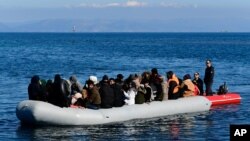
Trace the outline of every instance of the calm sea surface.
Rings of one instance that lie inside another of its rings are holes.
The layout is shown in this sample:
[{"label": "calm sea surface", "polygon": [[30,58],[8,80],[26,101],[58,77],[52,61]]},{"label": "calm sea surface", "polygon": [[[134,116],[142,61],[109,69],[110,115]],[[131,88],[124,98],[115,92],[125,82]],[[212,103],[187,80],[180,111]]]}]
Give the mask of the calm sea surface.
[{"label": "calm sea surface", "polygon": [[[250,124],[250,37],[250,33],[98,33],[74,34],[52,33],[0,33],[0,130],[0,140],[90,140],[202,140],[229,140],[229,124]],[[27,88],[31,77],[36,74],[45,79],[53,79],[54,75],[58,73],[67,79],[74,73],[82,83],[87,79],[89,75],[95,75],[100,79],[105,74],[115,77],[119,72],[127,76],[131,73],[141,73],[146,70],[156,67],[160,73],[165,76],[165,72],[171,70],[175,72],[181,79],[185,73],[192,74],[197,71],[200,72],[202,79],[204,75],[205,61],[208,58],[212,59],[215,70],[215,80],[213,88],[214,92],[222,84],[226,81],[230,91],[237,92],[242,96],[242,103],[239,105],[230,105],[217,107],[207,112],[163,117],[144,120],[136,120],[106,125],[90,126],[83,126],[57,127],[55,126],[33,127],[22,126],[16,116],[15,111],[16,106],[20,101],[28,99]]]}]

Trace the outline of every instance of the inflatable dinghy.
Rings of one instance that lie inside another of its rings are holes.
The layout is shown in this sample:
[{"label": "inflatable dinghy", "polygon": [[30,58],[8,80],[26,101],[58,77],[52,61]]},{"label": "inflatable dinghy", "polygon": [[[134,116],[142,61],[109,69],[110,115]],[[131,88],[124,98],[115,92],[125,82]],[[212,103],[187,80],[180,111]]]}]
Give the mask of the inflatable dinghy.
[{"label": "inflatable dinghy", "polygon": [[222,105],[227,104],[239,104],[241,102],[241,98],[239,94],[235,93],[228,93],[226,94],[220,95],[206,96],[207,99],[212,102],[212,106]]},{"label": "inflatable dinghy", "polygon": [[206,97],[202,96],[193,96],[195,97],[180,98],[176,100],[158,101],[154,101],[149,103],[130,105],[131,106],[126,105],[122,107],[116,108],[104,109],[94,110],[90,109],[68,108],[61,108],[45,102],[39,101],[26,100],[21,102],[17,105],[16,112],[17,117],[24,123],[40,125],[90,125],[105,124],[109,123],[126,121],[136,119],[141,119],[159,117],[178,114],[190,113],[207,111],[211,108],[211,103]]}]

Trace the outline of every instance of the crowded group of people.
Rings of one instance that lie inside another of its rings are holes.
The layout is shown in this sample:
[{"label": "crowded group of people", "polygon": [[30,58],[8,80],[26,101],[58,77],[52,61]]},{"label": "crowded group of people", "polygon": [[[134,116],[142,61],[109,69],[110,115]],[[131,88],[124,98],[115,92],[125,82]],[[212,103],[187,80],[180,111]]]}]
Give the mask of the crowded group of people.
[{"label": "crowded group of people", "polygon": [[[212,65],[211,60],[206,60],[206,68],[205,72],[204,81],[200,78],[199,72],[194,72],[194,77],[192,80],[190,74],[184,75],[182,79],[177,76],[173,71],[166,72],[166,76],[167,80],[164,82],[164,77],[159,74],[156,68],[151,69],[151,71],[147,71],[142,73],[141,75],[137,74],[131,74],[126,78],[121,74],[117,74],[116,78],[110,78],[106,75],[103,76],[101,81],[98,81],[97,76],[90,76],[88,80],[83,85],[78,81],[76,76],[71,76],[68,80],[61,78],[60,74],[55,74],[54,81],[50,80],[46,80],[40,79],[38,75],[34,75],[31,79],[31,81],[28,87],[29,100],[36,100],[45,101],[57,106],[62,107],[77,107],[94,109],[105,108],[120,107],[124,105],[142,104],[153,101],[171,100],[180,98],[181,97],[186,97],[200,95],[212,95],[212,88],[214,73],[214,69]],[[203,81],[205,85],[205,93],[203,90]]]}]

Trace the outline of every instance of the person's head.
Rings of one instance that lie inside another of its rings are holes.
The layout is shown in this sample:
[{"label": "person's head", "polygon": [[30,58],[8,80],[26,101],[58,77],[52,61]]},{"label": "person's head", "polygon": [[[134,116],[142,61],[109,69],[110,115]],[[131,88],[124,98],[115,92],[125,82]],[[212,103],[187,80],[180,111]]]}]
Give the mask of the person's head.
[{"label": "person's head", "polygon": [[91,76],[90,75],[89,80],[93,81],[95,85],[98,83],[98,80],[96,76]]},{"label": "person's head", "polygon": [[40,79],[38,75],[34,75],[31,79],[31,83],[34,84],[39,84]]},{"label": "person's head", "polygon": [[183,80],[191,79],[191,76],[188,74],[187,74],[183,76]]},{"label": "person's head", "polygon": [[118,74],[117,77],[118,80],[121,80],[125,77],[121,74]]},{"label": "person's head", "polygon": [[199,78],[199,72],[195,72],[194,74],[194,78],[197,79]]},{"label": "person's head", "polygon": [[108,82],[109,79],[107,75],[104,75],[102,79],[102,81],[107,82]]},{"label": "person's head", "polygon": [[152,76],[153,75],[157,75],[158,74],[158,70],[155,68],[154,67],[151,71]]},{"label": "person's head", "polygon": [[58,74],[56,74],[54,78],[54,83],[60,82],[61,80],[61,76]]},{"label": "person's head", "polygon": [[167,79],[172,79],[173,75],[174,75],[173,71],[169,71],[165,74],[167,75]]},{"label": "person's head", "polygon": [[77,82],[77,79],[75,75],[72,75],[72,77],[71,75],[69,79],[72,84]]},{"label": "person's head", "polygon": [[149,79],[150,77],[150,72],[145,71],[145,72],[142,73],[142,77],[145,79]]},{"label": "person's head", "polygon": [[110,78],[109,81],[110,86],[111,85],[115,84],[115,79],[114,78]]},{"label": "person's head", "polygon": [[149,81],[147,80],[144,81],[144,86],[147,87],[149,86]]},{"label": "person's head", "polygon": [[87,83],[89,89],[92,89],[94,86],[94,82],[90,80],[88,80]]},{"label": "person's head", "polygon": [[211,67],[212,63],[210,59],[209,59],[207,60],[206,61],[206,65],[207,67]]}]

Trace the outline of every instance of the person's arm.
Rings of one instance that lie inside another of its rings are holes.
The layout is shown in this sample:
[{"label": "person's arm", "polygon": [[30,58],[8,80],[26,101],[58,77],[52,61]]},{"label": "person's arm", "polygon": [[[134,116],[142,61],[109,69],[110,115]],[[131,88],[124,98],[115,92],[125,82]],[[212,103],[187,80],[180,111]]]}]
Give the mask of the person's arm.
[{"label": "person's arm", "polygon": [[89,97],[89,102],[92,103],[95,99],[96,98],[98,93],[100,93],[96,90],[90,90],[92,91]]},{"label": "person's arm", "polygon": [[126,99],[129,99],[129,96],[127,92],[123,91],[124,95]]},{"label": "person's arm", "polygon": [[214,67],[211,67],[210,76],[210,80],[213,80],[214,76]]}]

